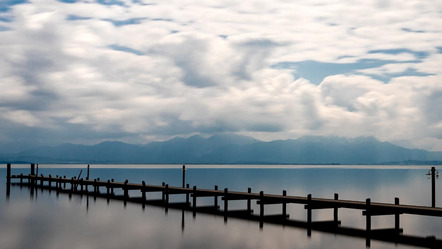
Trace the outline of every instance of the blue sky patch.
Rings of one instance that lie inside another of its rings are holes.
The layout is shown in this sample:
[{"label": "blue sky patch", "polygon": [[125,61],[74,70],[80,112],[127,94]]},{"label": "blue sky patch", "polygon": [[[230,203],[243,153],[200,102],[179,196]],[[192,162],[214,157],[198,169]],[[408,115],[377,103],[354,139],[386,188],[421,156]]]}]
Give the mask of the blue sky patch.
[{"label": "blue sky patch", "polygon": [[0,25],[0,32],[9,31],[10,29],[10,28]]},{"label": "blue sky patch", "polygon": [[65,3],[75,3],[78,1],[76,0],[57,0],[57,1]]},{"label": "blue sky patch", "polygon": [[427,33],[427,31],[421,30],[414,30],[407,28],[402,28],[401,30],[403,31],[415,33]]},{"label": "blue sky patch", "polygon": [[[272,68],[293,69],[293,75],[297,78],[304,78],[315,84],[320,84],[324,78],[331,75],[344,74],[362,74],[361,72],[355,72],[364,69],[380,67],[387,64],[398,63],[402,63],[390,60],[384,60],[364,59],[354,63],[328,63],[315,61],[287,62],[278,63],[272,66]],[[387,83],[391,80],[391,78],[403,76],[427,76],[431,74],[422,73],[410,68],[403,72],[395,74],[386,74],[381,76],[379,75],[363,74],[384,82]]]},{"label": "blue sky patch", "polygon": [[114,5],[125,6],[125,3],[121,1],[115,0],[97,0],[97,3],[105,5]]},{"label": "blue sky patch", "polygon": [[65,19],[71,21],[82,20],[86,20],[93,19],[88,17],[83,17],[74,15],[70,15]]},{"label": "blue sky patch", "polygon": [[138,50],[133,49],[129,47],[117,45],[118,44],[114,44],[109,46],[108,47],[113,50],[125,52],[130,53],[137,55],[144,55],[144,53]]},{"label": "blue sky patch", "polygon": [[383,60],[364,59],[354,63],[329,63],[309,60],[300,62],[286,62],[278,63],[272,66],[272,68],[294,69],[293,75],[297,78],[304,78],[315,84],[320,84],[324,78],[331,75],[352,73],[358,70],[379,67],[385,65],[385,64],[396,63],[395,61]]},{"label": "blue sky patch", "polygon": [[439,55],[440,54],[442,54],[442,47],[437,47]]},{"label": "blue sky patch", "polygon": [[407,76],[421,76],[419,77],[429,76],[433,74],[424,73],[417,71],[416,70],[412,68],[409,68],[405,71],[400,73],[390,74],[380,75],[376,75],[366,74],[366,75],[378,80],[382,81],[386,83],[387,83],[393,78]]},{"label": "blue sky patch", "polygon": [[0,22],[6,22],[7,23],[12,21],[12,16],[10,17],[0,17]]},{"label": "blue sky patch", "polygon": [[11,7],[12,6],[20,4],[26,3],[29,1],[27,0],[0,0],[0,12],[8,12]]},{"label": "blue sky patch", "polygon": [[131,25],[136,24],[140,24],[142,20],[146,20],[148,18],[130,18],[132,19],[122,20],[104,19],[102,20],[110,22],[114,25],[118,27],[118,26]]},{"label": "blue sky patch", "polygon": [[402,48],[398,48],[400,49],[394,49],[376,50],[372,50],[367,53],[371,54],[380,53],[396,55],[402,53],[407,53],[412,54],[418,58],[419,59],[427,58],[428,54],[427,52],[419,51],[415,51],[408,49]]}]

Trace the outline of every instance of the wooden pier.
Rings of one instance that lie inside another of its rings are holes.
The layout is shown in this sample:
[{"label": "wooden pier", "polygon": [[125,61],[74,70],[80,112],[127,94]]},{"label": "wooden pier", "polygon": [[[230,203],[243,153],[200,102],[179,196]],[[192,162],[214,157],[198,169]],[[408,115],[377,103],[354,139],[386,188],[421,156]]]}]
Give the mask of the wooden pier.
[{"label": "wooden pier", "polygon": [[[74,177],[68,178],[60,176],[39,176],[35,174],[35,166],[31,164],[31,173],[27,175],[22,174],[16,175],[11,175],[11,165],[7,164],[7,196],[9,196],[10,185],[29,186],[32,195],[36,188],[56,191],[60,193],[83,195],[123,201],[125,205],[129,202],[142,204],[143,208],[147,205],[152,205],[178,209],[192,211],[194,215],[198,213],[208,213],[223,216],[226,221],[230,217],[258,221],[261,228],[264,223],[270,223],[303,228],[307,229],[308,237],[312,230],[365,238],[367,247],[369,247],[371,239],[429,248],[442,248],[442,240],[437,239],[433,236],[423,237],[410,236],[402,234],[403,230],[400,226],[400,214],[406,214],[442,217],[442,208],[408,205],[400,204],[399,199],[395,198],[395,203],[385,203],[371,202],[370,198],[365,201],[343,200],[339,199],[339,195],[335,194],[333,199],[315,198],[310,195],[304,196],[288,196],[285,190],[281,195],[266,194],[262,191],[253,194],[250,188],[245,192],[230,191],[226,188],[220,191],[216,185],[214,189],[200,189],[195,186],[174,187],[164,183],[160,185],[149,185],[144,182],[140,183],[118,182],[111,180],[102,181],[98,178],[92,180]],[[366,219],[366,229],[360,229],[340,227],[339,212],[340,208],[361,210]],[[307,211],[306,221],[290,220],[286,210],[288,204],[302,204]],[[372,229],[371,220],[373,216],[383,216],[392,214],[395,218],[391,228],[383,229]],[[312,221],[312,211],[319,209],[333,209],[333,218],[326,221]],[[265,205],[278,204],[282,206],[280,214],[265,215]],[[247,203],[245,209],[239,210],[229,210],[229,202],[244,199]],[[205,206],[197,206],[198,197],[213,197],[213,205]],[[170,195],[185,195],[185,202],[170,202]],[[150,192],[161,192],[161,199],[149,199],[146,194]],[[131,197],[129,191],[141,191],[141,197]],[[259,207],[258,213],[252,209],[251,201],[255,201]],[[115,189],[122,189],[123,195],[115,195]],[[219,205],[219,199],[223,200],[223,209]],[[19,182],[11,183],[11,179],[18,179]]]}]

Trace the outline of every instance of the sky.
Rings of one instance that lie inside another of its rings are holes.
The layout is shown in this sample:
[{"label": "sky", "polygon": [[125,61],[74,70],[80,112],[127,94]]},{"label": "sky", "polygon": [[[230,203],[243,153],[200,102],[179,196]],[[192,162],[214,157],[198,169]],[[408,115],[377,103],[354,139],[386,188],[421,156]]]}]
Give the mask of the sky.
[{"label": "sky", "polygon": [[370,1],[344,0],[274,0],[214,1],[168,0],[158,1],[136,0],[0,0],[0,151],[9,152],[35,146],[65,143],[93,144],[108,140],[140,144],[182,136],[230,133],[251,136],[261,140],[292,139],[307,135],[352,137],[369,136],[408,147],[442,151],[442,0],[376,0]]}]

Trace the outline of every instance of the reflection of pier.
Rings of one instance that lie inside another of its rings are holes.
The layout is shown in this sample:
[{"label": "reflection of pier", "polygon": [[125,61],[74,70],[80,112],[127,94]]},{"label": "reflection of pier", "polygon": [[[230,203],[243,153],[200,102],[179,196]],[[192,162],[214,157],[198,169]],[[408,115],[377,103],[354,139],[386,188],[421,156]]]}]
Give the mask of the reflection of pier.
[{"label": "reflection of pier", "polygon": [[[190,188],[188,184],[184,187],[172,187],[164,183],[160,186],[154,185],[147,185],[144,181],[140,184],[126,182],[116,182],[112,180],[100,181],[100,179],[88,180],[55,176],[37,176],[34,171],[34,165],[31,165],[31,175],[11,175],[11,165],[7,164],[7,197],[10,193],[11,179],[18,179],[19,183],[13,185],[28,186],[32,196],[36,188],[52,190],[62,193],[84,195],[121,201],[141,204],[143,208],[147,205],[166,207],[166,211],[170,208],[192,211],[194,215],[198,213],[205,213],[223,216],[227,222],[228,217],[257,221],[262,228],[264,223],[278,224],[307,229],[307,233],[310,237],[312,230],[356,237],[365,238],[367,246],[370,246],[370,240],[377,240],[421,247],[432,248],[442,248],[442,241],[432,236],[428,237],[420,237],[403,235],[400,226],[400,214],[407,214],[442,217],[442,208],[405,205],[400,204],[397,197],[394,204],[370,202],[370,198],[365,201],[339,200],[337,193],[333,199],[313,198],[310,194],[306,197],[294,196],[287,196],[286,191],[279,195],[259,193],[252,193],[250,188],[245,192],[232,192],[227,189],[219,190],[216,185],[214,190],[206,189]],[[366,229],[360,229],[341,227],[338,212],[339,208],[363,210],[362,214],[366,217]],[[371,229],[371,217],[384,215],[395,215],[394,227],[385,229]],[[307,221],[292,220],[287,213],[287,204],[303,204],[307,212]],[[333,219],[328,221],[312,221],[312,211],[316,209],[333,209]],[[265,215],[265,205],[278,204],[282,206],[281,214],[275,215]],[[248,201],[244,210],[229,210],[229,201],[242,200]],[[213,197],[213,205],[205,206],[197,206],[197,197]],[[169,202],[169,195],[185,195],[185,202]],[[161,192],[161,199],[148,199],[147,192]],[[251,200],[256,200],[260,210],[255,214],[251,204]],[[129,191],[141,191],[141,197],[133,197],[129,196]],[[113,189],[121,189],[124,195],[116,195]],[[224,201],[222,210],[218,203],[219,197]]]}]

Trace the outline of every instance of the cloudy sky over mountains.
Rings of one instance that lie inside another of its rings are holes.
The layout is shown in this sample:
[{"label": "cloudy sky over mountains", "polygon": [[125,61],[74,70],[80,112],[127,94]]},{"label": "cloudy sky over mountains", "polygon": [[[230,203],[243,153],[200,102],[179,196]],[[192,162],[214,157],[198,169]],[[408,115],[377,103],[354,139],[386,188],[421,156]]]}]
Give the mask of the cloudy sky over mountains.
[{"label": "cloudy sky over mountains", "polygon": [[306,135],[347,136],[370,136],[408,146],[442,151],[442,2],[438,0],[381,1],[331,0],[327,1],[301,0],[208,1],[86,0],[1,0],[0,6],[0,148],[22,148],[33,145],[69,142],[89,144],[109,140],[139,143],[197,134],[207,135],[224,132],[247,135],[266,140],[294,138]]}]

